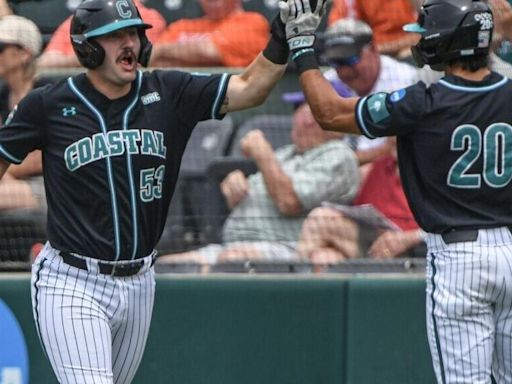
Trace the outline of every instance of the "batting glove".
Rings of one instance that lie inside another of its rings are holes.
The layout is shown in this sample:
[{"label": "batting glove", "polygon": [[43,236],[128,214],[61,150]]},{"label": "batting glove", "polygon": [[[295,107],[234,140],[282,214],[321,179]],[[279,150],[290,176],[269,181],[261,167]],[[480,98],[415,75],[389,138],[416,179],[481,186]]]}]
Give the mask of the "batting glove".
[{"label": "batting glove", "polygon": [[292,58],[296,63],[300,74],[305,70],[318,67],[314,58],[314,51],[313,46],[315,42],[315,33],[322,20],[326,8],[327,0],[289,0],[286,2],[279,2],[280,15],[286,16],[285,27],[286,36],[290,50],[292,51]]},{"label": "batting glove", "polygon": [[289,49],[285,27],[285,23],[288,18],[289,12],[289,7],[286,1],[280,1],[279,4],[280,12],[276,15],[271,23],[271,37],[266,47],[263,51],[263,55],[269,60],[277,64],[287,64],[289,53]]}]

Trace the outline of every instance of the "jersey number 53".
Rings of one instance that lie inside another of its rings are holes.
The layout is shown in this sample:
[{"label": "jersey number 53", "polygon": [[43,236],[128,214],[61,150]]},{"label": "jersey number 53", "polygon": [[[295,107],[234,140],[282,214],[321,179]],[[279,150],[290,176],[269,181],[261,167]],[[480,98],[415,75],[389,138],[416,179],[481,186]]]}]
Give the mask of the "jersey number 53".
[{"label": "jersey number 53", "polygon": [[163,181],[165,173],[165,165],[161,165],[157,168],[152,168],[144,169],[140,171],[140,199],[144,202],[150,202],[156,199],[160,199],[162,196],[162,191]]}]

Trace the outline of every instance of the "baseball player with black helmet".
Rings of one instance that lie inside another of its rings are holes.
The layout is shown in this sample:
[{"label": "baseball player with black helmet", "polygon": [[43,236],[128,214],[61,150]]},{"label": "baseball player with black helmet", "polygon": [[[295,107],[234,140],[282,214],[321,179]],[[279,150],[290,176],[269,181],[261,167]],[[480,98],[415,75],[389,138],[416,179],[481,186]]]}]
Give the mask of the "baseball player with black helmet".
[{"label": "baseball player with black helmet", "polygon": [[[422,83],[388,93],[377,93],[361,98],[342,99],[332,88],[318,69],[312,46],[291,51],[299,70],[300,82],[314,115],[324,129],[362,134],[370,138],[397,135],[399,169],[408,201],[417,221],[424,231],[428,248],[427,289],[427,331],[437,382],[465,384],[512,383],[512,109],[509,105],[512,95],[512,85],[510,80],[488,69],[488,57],[493,31],[493,15],[486,2],[467,0],[426,0],[419,13],[418,23],[403,27],[407,31],[419,34],[419,42],[412,49],[416,63],[446,72],[442,79],[429,87]],[[299,7],[295,14],[306,24],[308,12]]]},{"label": "baseball player with black helmet", "polygon": [[[20,163],[28,153],[36,149],[43,150],[44,175],[48,204],[48,241],[32,267],[32,297],[34,318],[43,347],[60,383],[130,383],[142,357],[151,319],[155,288],[154,272],[155,246],[162,232],[184,149],[197,121],[222,118],[227,112],[248,108],[262,103],[284,72],[289,52],[283,23],[289,15],[285,6],[273,22],[268,46],[242,74],[193,74],[172,70],[139,71],[138,64],[145,66],[150,58],[151,44],[145,34],[150,25],[144,23],[132,0],[84,0],[74,13],[71,25],[71,38],[76,55],[87,72],[29,93],[13,111],[0,131],[0,178],[11,163]],[[295,29],[300,36],[302,30],[299,24]]]}]

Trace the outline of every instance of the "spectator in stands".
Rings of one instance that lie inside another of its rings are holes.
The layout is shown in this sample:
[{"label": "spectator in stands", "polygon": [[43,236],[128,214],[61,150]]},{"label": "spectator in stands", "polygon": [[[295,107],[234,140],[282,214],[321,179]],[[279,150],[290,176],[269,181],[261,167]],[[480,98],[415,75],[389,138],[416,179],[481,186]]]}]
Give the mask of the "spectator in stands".
[{"label": "spectator in stands", "polygon": [[[59,26],[52,36],[38,62],[39,68],[56,68],[77,67],[81,66],[73,50],[70,39],[70,33],[71,15]],[[144,21],[154,27],[147,30],[147,36],[152,42],[156,41],[159,35],[165,30],[166,22],[164,18],[157,10],[145,7],[142,0],[133,0],[138,8]]]},{"label": "spectator in stands", "polygon": [[[31,89],[48,83],[49,79],[36,77],[36,68],[35,61],[41,50],[42,38],[37,26],[30,20],[20,16],[12,15],[7,15],[0,18],[0,77],[3,81],[0,91],[0,119],[2,123],[7,119],[10,112],[17,104]],[[27,180],[33,176],[40,175],[42,171],[41,151],[35,151],[28,156],[22,164],[11,167],[0,183],[0,209],[36,208],[43,203],[44,197],[42,190],[42,180],[32,183],[32,189]]]},{"label": "spectator in stands", "polygon": [[253,130],[243,137],[240,144],[245,156],[254,160],[260,172],[246,178],[242,172],[238,170],[230,173],[221,184],[221,189],[231,210],[223,228],[223,245],[212,244],[196,251],[160,257],[159,261],[192,262],[208,265],[218,262],[237,260],[265,260],[282,259],[288,256],[294,257],[294,249],[297,242],[303,221],[309,211],[325,200],[346,204],[350,203],[359,186],[359,173],[356,159],[352,150],[339,139],[341,135],[323,131],[313,118],[309,107],[304,101],[304,96],[300,93],[287,96],[286,100],[299,104],[294,113],[291,137],[293,144],[274,150],[260,130]]},{"label": "spectator in stands", "polygon": [[265,46],[270,29],[268,22],[265,17],[258,13],[244,11],[241,0],[220,0],[216,1],[204,0],[198,0],[205,16],[194,19],[183,19],[169,25],[165,31],[156,42],[153,51],[151,65],[156,66],[214,66],[243,67],[249,64]]},{"label": "spectator in stands", "polygon": [[375,47],[379,53],[389,55],[401,59],[411,57],[410,46],[417,42],[417,37],[407,33],[402,30],[403,25],[416,21],[416,9],[411,0],[334,0],[328,16],[328,25],[332,25],[338,20],[347,18],[360,20],[367,23],[372,29],[375,35]]},{"label": "spectator in stands", "polygon": [[[365,96],[369,94],[380,92],[388,92],[414,84],[418,78],[418,70],[414,67],[378,52],[373,39],[373,33],[369,25],[361,21],[353,19],[342,19],[329,26],[324,36],[323,50],[320,55],[322,60],[334,69],[326,72],[327,79],[338,78],[354,91],[357,96]],[[384,153],[387,149],[384,138],[372,140],[362,136],[351,137],[361,165],[369,163],[375,158]]]},{"label": "spectator in stands", "polygon": [[367,255],[372,258],[381,259],[389,259],[397,257],[413,257],[419,255],[424,255],[423,233],[419,228],[410,210],[400,181],[396,150],[396,138],[387,138],[389,152],[372,163],[370,170],[353,202],[354,206],[371,204],[400,230],[380,229],[374,226],[357,224],[364,223],[363,219],[356,220],[347,216],[339,209],[334,206],[324,206],[312,210],[306,219],[303,225],[297,249],[299,257],[303,260],[308,260],[317,265],[334,264],[344,260]]}]

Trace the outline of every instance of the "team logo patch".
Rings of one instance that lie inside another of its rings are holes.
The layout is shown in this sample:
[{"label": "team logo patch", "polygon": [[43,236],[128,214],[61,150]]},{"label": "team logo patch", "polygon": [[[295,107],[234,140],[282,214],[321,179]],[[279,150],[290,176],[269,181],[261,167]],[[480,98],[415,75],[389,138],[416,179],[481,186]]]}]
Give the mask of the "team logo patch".
[{"label": "team logo patch", "polygon": [[405,89],[401,89],[394,92],[390,95],[390,101],[394,102],[395,103],[399,101],[405,96],[406,92],[406,90]]},{"label": "team logo patch", "polygon": [[488,30],[492,29],[493,25],[493,21],[492,16],[490,13],[486,12],[485,13],[481,13],[477,14],[474,15],[474,19],[479,22],[480,22],[480,30]]},{"label": "team logo patch", "polygon": [[161,100],[160,96],[158,92],[152,92],[142,96],[141,99],[142,103],[145,105],[151,104],[157,102]]},{"label": "team logo patch", "polygon": [[118,0],[115,5],[117,9],[119,15],[123,18],[127,19],[132,17],[132,12],[130,8],[130,6],[126,0]]},{"label": "team logo patch", "polygon": [[367,103],[367,107],[371,118],[374,123],[378,123],[386,119],[390,114],[387,108],[386,101],[386,93],[378,93],[373,95],[368,99]]}]

